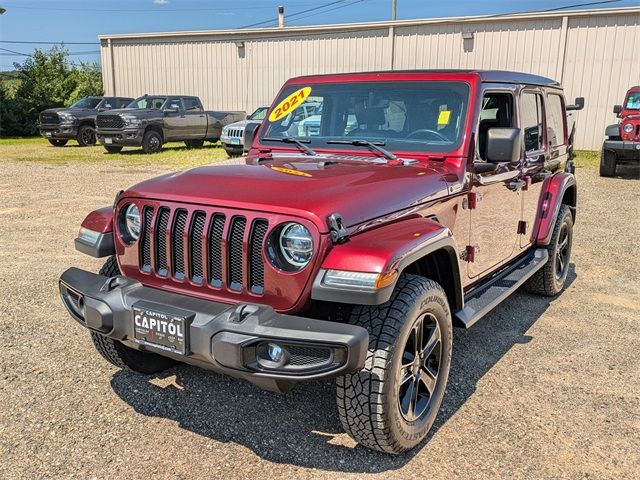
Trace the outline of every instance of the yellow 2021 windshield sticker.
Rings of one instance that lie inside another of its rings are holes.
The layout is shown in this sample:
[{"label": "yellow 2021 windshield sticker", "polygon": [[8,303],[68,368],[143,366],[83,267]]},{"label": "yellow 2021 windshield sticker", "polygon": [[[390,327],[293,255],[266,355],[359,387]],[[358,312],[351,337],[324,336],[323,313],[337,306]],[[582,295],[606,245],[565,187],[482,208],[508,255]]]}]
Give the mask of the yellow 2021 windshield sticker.
[{"label": "yellow 2021 windshield sticker", "polygon": [[269,116],[269,122],[275,122],[287,116],[294,110],[299,107],[310,94],[311,92],[311,87],[304,87],[294,92],[279,103],[272,111]]}]

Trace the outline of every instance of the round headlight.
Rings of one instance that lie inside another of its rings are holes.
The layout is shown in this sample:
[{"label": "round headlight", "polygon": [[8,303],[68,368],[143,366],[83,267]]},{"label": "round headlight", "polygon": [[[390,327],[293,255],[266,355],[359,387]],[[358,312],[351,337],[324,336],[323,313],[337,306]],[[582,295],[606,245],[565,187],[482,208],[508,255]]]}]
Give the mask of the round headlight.
[{"label": "round headlight", "polygon": [[280,270],[287,272],[295,272],[300,270],[307,266],[313,255],[313,239],[308,229],[299,223],[289,222],[280,225],[273,229],[266,242],[266,255],[273,266]]},{"label": "round headlight", "polygon": [[633,125],[630,123],[626,123],[623,128],[626,133],[631,133],[633,130]]},{"label": "round headlight", "polygon": [[134,204],[130,204],[124,209],[123,224],[124,228],[124,232],[126,236],[126,240],[132,242],[137,240],[140,234],[140,228],[141,224],[140,213],[138,207]]},{"label": "round headlight", "polygon": [[302,268],[310,261],[313,253],[313,240],[310,233],[307,228],[300,224],[296,223],[289,223],[282,228],[279,239],[279,244],[280,250],[286,261],[295,267]]}]

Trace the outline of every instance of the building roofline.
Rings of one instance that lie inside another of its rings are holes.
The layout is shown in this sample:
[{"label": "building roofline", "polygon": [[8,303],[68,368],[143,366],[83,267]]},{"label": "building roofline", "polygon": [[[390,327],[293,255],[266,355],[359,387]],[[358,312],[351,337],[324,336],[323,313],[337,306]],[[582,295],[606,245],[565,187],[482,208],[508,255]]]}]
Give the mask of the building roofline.
[{"label": "building roofline", "polygon": [[282,28],[275,27],[265,28],[241,29],[209,30],[161,32],[114,34],[106,34],[98,35],[98,40],[117,40],[130,39],[134,40],[160,38],[169,38],[189,36],[194,37],[243,37],[257,35],[266,35],[275,37],[301,33],[312,33],[368,30],[395,27],[441,24],[480,23],[502,21],[514,21],[531,19],[618,15],[640,13],[640,7],[621,7],[619,8],[610,8],[544,12],[533,12],[476,16],[467,16],[370,22],[286,27]]}]

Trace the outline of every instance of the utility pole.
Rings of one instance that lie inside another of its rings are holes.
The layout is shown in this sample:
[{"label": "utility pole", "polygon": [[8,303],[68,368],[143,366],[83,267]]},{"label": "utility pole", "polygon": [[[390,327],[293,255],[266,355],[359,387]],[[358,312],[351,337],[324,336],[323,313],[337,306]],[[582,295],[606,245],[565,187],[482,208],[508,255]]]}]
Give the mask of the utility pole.
[{"label": "utility pole", "polygon": [[397,0],[392,0],[392,12],[391,16],[392,16],[391,20],[395,21],[396,20],[397,4]]}]

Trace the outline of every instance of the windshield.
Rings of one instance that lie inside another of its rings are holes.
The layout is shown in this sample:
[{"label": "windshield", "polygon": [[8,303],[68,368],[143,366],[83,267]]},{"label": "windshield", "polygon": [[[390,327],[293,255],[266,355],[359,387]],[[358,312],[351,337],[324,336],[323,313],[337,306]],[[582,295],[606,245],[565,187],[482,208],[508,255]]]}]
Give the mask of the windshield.
[{"label": "windshield", "polygon": [[640,92],[632,92],[628,94],[627,100],[625,105],[625,109],[629,109],[640,110]]},{"label": "windshield", "polygon": [[268,107],[261,107],[257,109],[249,116],[249,120],[257,120],[262,121],[265,117],[268,110]]},{"label": "windshield", "polygon": [[[468,104],[469,87],[466,83],[433,81],[409,82],[377,82],[328,83],[305,85],[291,85],[282,92],[261,131],[260,142],[266,145],[275,142],[280,138],[288,137],[302,140],[313,148],[336,148],[333,142],[342,140],[340,148],[354,140],[365,140],[384,146],[387,150],[406,151],[447,152],[458,148],[463,135]],[[355,148],[348,144],[346,148]]]},{"label": "windshield", "polygon": [[145,96],[137,99],[130,103],[126,108],[141,109],[161,109],[168,97],[159,97]]},{"label": "windshield", "polygon": [[85,97],[72,104],[71,108],[95,109],[102,99],[94,97]]}]

